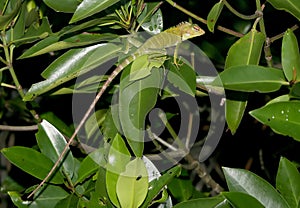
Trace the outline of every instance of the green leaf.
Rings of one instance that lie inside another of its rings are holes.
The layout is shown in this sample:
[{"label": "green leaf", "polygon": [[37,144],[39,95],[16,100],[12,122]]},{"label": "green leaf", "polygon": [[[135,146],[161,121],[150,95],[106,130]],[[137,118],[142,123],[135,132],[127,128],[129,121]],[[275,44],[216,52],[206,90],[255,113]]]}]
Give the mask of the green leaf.
[{"label": "green leaf", "polygon": [[[261,54],[264,42],[265,37],[262,33],[252,29],[252,30],[233,44],[230,48],[227,55],[225,65],[225,69],[235,66],[242,65],[254,64],[254,65],[258,64]],[[247,99],[248,93],[239,93],[239,96],[234,95],[232,100],[231,98],[226,98],[226,120],[230,130],[233,135],[235,133],[242,119],[247,103]],[[237,101],[233,98],[238,98]]]},{"label": "green leaf", "polygon": [[220,15],[224,5],[223,1],[221,0],[221,1],[215,4],[210,11],[207,17],[207,26],[209,30],[209,31],[214,32],[214,28],[217,21]]},{"label": "green leaf", "polygon": [[[52,167],[54,163],[47,157],[43,154],[37,151],[30,148],[23,147],[17,146],[12,146],[14,147],[6,148],[2,149],[1,151],[6,158],[13,164],[27,173],[39,179],[44,179]],[[56,172],[52,178],[50,180],[51,183],[58,184],[63,184],[64,180],[63,176],[60,172]]]},{"label": "green leaf", "polygon": [[70,23],[73,23],[88,17],[94,14],[98,13],[119,2],[119,0],[104,0],[100,1],[88,0],[83,0],[77,8],[75,12],[70,21]]},{"label": "green leaf", "polygon": [[249,112],[251,116],[252,116],[262,123],[271,127],[275,132],[283,135],[287,135],[293,137],[295,140],[300,141],[300,102],[298,101],[288,101],[286,102],[278,102],[266,105],[261,108]]},{"label": "green leaf", "polygon": [[[179,203],[174,206],[174,208],[187,208],[198,207],[205,208],[220,207],[226,203],[226,199],[224,197],[218,196],[216,197],[202,198],[189,200],[189,201]],[[225,206],[229,208],[232,206],[227,205],[229,206]]]},{"label": "green leaf", "polygon": [[[6,29],[6,28],[13,20],[18,14],[21,9],[22,2],[23,1],[19,0],[13,5],[10,6],[14,9],[8,14],[4,13],[6,14],[0,16],[0,29],[1,31],[5,29]],[[14,2],[12,1],[8,2],[10,3]]]},{"label": "green leaf", "polygon": [[77,207],[77,206],[79,199],[78,197],[73,194],[70,195],[63,199],[59,201],[58,202],[55,207],[56,208],[68,208]]},{"label": "green leaf", "polygon": [[194,191],[194,187],[190,178],[175,178],[169,183],[168,188],[168,189],[174,198],[180,202],[189,200],[192,196]]},{"label": "green leaf", "polygon": [[126,169],[119,177],[117,183],[117,194],[121,207],[128,207],[137,208],[141,205],[145,198],[147,194],[148,190],[148,175],[147,170],[143,161],[141,158],[135,158],[135,159],[131,161],[126,165]]},{"label": "green leaf", "polygon": [[61,120],[58,116],[56,116],[53,112],[49,111],[50,112],[46,112],[40,115],[40,118],[47,120],[50,123],[56,128],[64,135],[68,137],[71,137],[73,133],[74,129],[68,126],[67,126],[65,122]]},{"label": "green leaf", "polygon": [[130,160],[130,153],[127,148],[125,143],[120,135],[116,135],[112,142],[112,144],[109,151],[106,175],[106,187],[110,200],[115,206],[120,207],[120,205],[117,196],[117,182],[120,174],[125,171],[126,167]]},{"label": "green leaf", "polygon": [[66,0],[62,1],[52,0],[43,0],[45,4],[57,12],[72,13],[76,10],[78,2],[77,0]]},{"label": "green leaf", "polygon": [[119,113],[120,123],[122,127],[125,136],[132,150],[137,157],[141,157],[143,155],[144,141],[144,124],[146,116],[150,110],[154,107],[161,83],[162,77],[162,71],[158,69],[153,69],[150,75],[140,80],[132,82],[130,81],[129,68],[125,68],[123,72],[121,78],[119,94]]},{"label": "green leaf", "polygon": [[285,208],[289,208],[287,203],[282,196],[278,193],[274,187],[266,181],[260,177],[251,172],[246,170],[240,169],[229,168],[223,167],[223,169],[228,187],[231,192],[240,192],[248,194],[257,199],[261,204],[267,208],[272,208],[276,207]]},{"label": "green leaf", "polygon": [[[174,178],[175,177],[179,175],[181,171],[181,167],[179,166],[175,166],[169,170],[161,176],[150,181],[149,186],[149,190],[147,196],[145,200],[141,206],[141,208],[144,208],[149,207],[149,206],[156,196],[161,192],[163,188],[171,182]],[[148,176],[151,177],[151,175]]]},{"label": "green leaf", "polygon": [[16,38],[12,42],[19,46],[22,44],[29,43],[39,39],[45,38],[52,33],[51,29],[50,24],[47,17],[44,17],[42,20],[41,26],[36,23],[32,24],[27,30],[24,35],[23,35],[18,38],[14,37]]},{"label": "green leaf", "polygon": [[248,92],[252,92],[257,91],[263,93],[271,92],[276,91],[283,85],[289,85],[289,82],[286,81],[283,73],[280,69],[259,66],[255,65],[240,65],[238,66],[230,67],[219,74],[223,85],[225,89],[240,91]]},{"label": "green leaf", "polygon": [[56,207],[55,205],[61,200],[67,197],[68,193],[60,187],[51,185],[47,185],[47,186],[38,196],[34,201],[23,201],[20,194],[19,194],[15,192],[8,192],[9,195],[13,203],[19,208],[41,208],[39,207],[47,208],[51,208]]},{"label": "green leaf", "polygon": [[252,30],[232,45],[228,52],[226,59],[225,67],[226,69],[233,66],[244,65],[252,64],[253,65],[257,65],[260,59],[261,54],[263,46],[265,39],[265,35],[264,37],[263,33],[259,32],[254,29],[252,29]]},{"label": "green leaf", "polygon": [[300,82],[296,82],[298,83],[293,84],[292,88],[290,90],[289,97],[292,98],[299,99],[300,97]]},{"label": "green leaf", "polygon": [[233,207],[238,207],[236,208],[243,207],[251,207],[260,208],[264,208],[264,206],[256,199],[250,195],[240,192],[223,192],[222,194],[230,203]]},{"label": "green leaf", "polygon": [[132,81],[140,79],[145,77],[151,74],[151,67],[149,67],[148,55],[143,55],[138,57],[137,57],[133,62],[131,66],[130,73],[130,81]]},{"label": "green leaf", "polygon": [[286,200],[290,206],[291,207],[299,207],[300,205],[300,174],[298,171],[296,166],[291,162],[288,159],[281,157],[279,165],[278,172],[276,178],[276,187],[280,192]]},{"label": "green leaf", "polygon": [[137,20],[143,29],[149,33],[153,35],[160,33],[163,29],[163,17],[162,13],[160,9],[158,9],[161,4],[161,2],[149,2],[147,3],[146,3],[145,7],[142,12],[139,16]]},{"label": "green leaf", "polygon": [[91,153],[83,159],[83,160],[80,164],[80,166],[78,170],[78,178],[76,182],[76,184],[83,182],[84,180],[93,174],[96,173],[100,166],[104,167],[106,163],[105,158],[105,156],[106,152],[104,148],[99,148]]},{"label": "green leaf", "polygon": [[89,71],[111,59],[117,56],[119,51],[121,50],[121,46],[109,43],[105,43],[92,46],[85,48],[76,49],[72,49],[65,53],[49,65],[42,75],[46,80],[33,84],[23,99],[24,101],[28,101],[32,100],[36,97],[78,76]]},{"label": "green leaf", "polygon": [[[37,196],[33,202],[31,204],[30,202],[29,208],[42,208],[40,207],[47,208],[51,208],[56,207],[55,205],[61,200],[65,198],[70,194],[61,187],[52,185],[47,185],[47,187],[39,193],[35,194],[35,196]],[[28,205],[28,202],[24,201],[23,203]]]},{"label": "green leaf", "polygon": [[169,72],[167,73],[167,77],[168,81],[174,85],[174,86],[179,88],[182,91],[192,96],[195,96],[196,90],[196,74],[193,68],[184,62],[180,65],[180,68],[176,67],[173,63],[173,60],[168,60],[167,65]]},{"label": "green leaf", "polygon": [[85,46],[115,39],[118,36],[110,33],[104,34],[97,34],[83,33],[81,34],[76,35],[64,39],[57,35],[53,35],[39,42],[29,49],[18,58],[20,59],[29,58],[51,52],[65,49],[77,47],[81,46]]},{"label": "green leaf", "polygon": [[297,39],[295,35],[292,30],[288,29],[285,33],[283,38],[282,45],[282,67],[286,77],[288,81],[299,81],[300,79],[300,56],[298,44]]},{"label": "green leaf", "polygon": [[[42,153],[51,159],[54,164],[58,159],[63,150],[67,144],[67,143],[63,135],[51,124],[46,120],[43,120],[39,126],[39,130],[37,134],[36,135],[37,142]],[[74,169],[74,159],[72,154],[69,148],[68,147],[68,152],[64,158],[63,160],[62,167],[62,171],[71,178],[72,178]]]},{"label": "green leaf", "polygon": [[280,0],[268,0],[275,8],[279,10],[283,10],[291,14],[299,20],[300,20],[300,2],[297,0],[288,0],[284,1]]}]

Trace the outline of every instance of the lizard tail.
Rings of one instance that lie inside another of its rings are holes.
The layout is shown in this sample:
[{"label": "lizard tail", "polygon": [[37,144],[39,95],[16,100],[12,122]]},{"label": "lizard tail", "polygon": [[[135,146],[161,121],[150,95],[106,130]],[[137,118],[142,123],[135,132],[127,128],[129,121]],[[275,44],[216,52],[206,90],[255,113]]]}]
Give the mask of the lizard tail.
[{"label": "lizard tail", "polygon": [[132,55],[129,57],[116,67],[103,85],[102,87],[91,104],[78,125],[74,131],[68,142],[61,153],[59,157],[47,175],[41,182],[30,194],[27,198],[31,198],[43,185],[50,177],[54,172],[68,151],[69,150],[69,146],[73,141],[76,136],[86,121],[99,100],[116,76],[128,65],[134,60],[136,56]]}]

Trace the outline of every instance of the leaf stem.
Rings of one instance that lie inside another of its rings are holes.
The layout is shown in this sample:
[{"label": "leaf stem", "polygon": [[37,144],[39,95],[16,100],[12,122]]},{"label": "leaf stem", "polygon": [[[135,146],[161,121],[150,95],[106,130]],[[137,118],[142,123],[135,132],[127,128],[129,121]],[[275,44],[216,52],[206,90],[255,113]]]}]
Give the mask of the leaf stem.
[{"label": "leaf stem", "polygon": [[233,8],[227,1],[228,0],[222,0],[224,4],[230,11],[231,12],[240,18],[246,20],[252,20],[260,16],[259,15],[256,11],[254,14],[250,15],[246,15],[242,14]]},{"label": "leaf stem", "polygon": [[[257,20],[259,21],[260,31],[265,35],[266,39],[264,47],[265,59],[267,63],[268,66],[271,67],[273,66],[272,55],[270,47],[271,44],[270,39],[267,35],[264,23],[263,16],[260,16]],[[257,13],[258,12],[262,14],[263,14],[263,10],[265,6],[264,4],[262,5],[261,6],[260,0],[256,0]]]},{"label": "leaf stem", "polygon": [[[6,40],[6,35],[4,30],[2,31],[1,32],[1,36],[3,44],[2,46],[4,51],[6,61],[2,58],[5,63],[6,63],[6,67],[9,71],[13,80],[16,89],[21,97],[22,98],[24,98],[25,94],[24,93],[21,85],[18,79],[13,66],[13,55],[14,45],[9,45]],[[39,115],[34,111],[36,110],[30,110],[30,112],[34,118],[38,121],[40,121]]]},{"label": "leaf stem", "polygon": [[[171,0],[166,0],[166,2],[170,4],[172,6],[176,8],[189,16],[203,23],[203,24],[207,24],[207,20],[204,19],[189,11]],[[240,33],[224,27],[219,25],[218,24],[217,29],[228,34],[232,35],[236,37],[242,37],[245,35],[241,33]]]}]

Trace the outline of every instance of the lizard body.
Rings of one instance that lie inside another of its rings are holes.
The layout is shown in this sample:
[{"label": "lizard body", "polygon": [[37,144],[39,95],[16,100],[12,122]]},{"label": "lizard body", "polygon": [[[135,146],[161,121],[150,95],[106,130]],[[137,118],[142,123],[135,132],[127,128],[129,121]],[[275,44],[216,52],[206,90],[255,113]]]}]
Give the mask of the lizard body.
[{"label": "lizard body", "polygon": [[127,66],[132,62],[137,59],[137,57],[148,54],[151,54],[151,51],[155,50],[158,51],[162,51],[169,47],[176,46],[183,41],[195,37],[200,36],[204,34],[204,30],[201,29],[198,25],[189,23],[187,22],[183,22],[160,33],[150,38],[136,50],[136,52],[127,58],[115,68],[102,87],[91,104],[72,135],[58,159],[43,181],[39,185],[28,197],[29,198],[47,181],[61,161],[67,152],[68,151],[68,147],[72,142],[77,134],[88,118],[88,117],[94,108],[96,104],[102,95],[109,86],[116,76]]}]

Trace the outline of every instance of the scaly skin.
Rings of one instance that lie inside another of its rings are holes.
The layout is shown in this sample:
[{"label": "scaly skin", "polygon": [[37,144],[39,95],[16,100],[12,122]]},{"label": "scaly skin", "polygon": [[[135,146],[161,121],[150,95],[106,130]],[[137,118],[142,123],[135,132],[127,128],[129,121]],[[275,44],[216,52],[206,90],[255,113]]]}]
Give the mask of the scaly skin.
[{"label": "scaly skin", "polygon": [[157,50],[155,51],[163,50],[169,47],[176,46],[183,41],[199,36],[203,35],[204,31],[197,25],[186,22],[183,22],[160,33],[150,38],[139,48],[138,48],[136,52],[130,56],[117,66],[115,70],[111,74],[106,81],[98,93],[87,111],[72,135],[58,159],[43,181],[39,185],[28,197],[29,198],[47,181],[59,164],[65,155],[68,149],[68,147],[73,141],[75,137],[88,118],[88,117],[103,94],[117,75],[127,66],[132,62],[139,56],[147,54],[151,54],[151,50]]}]

